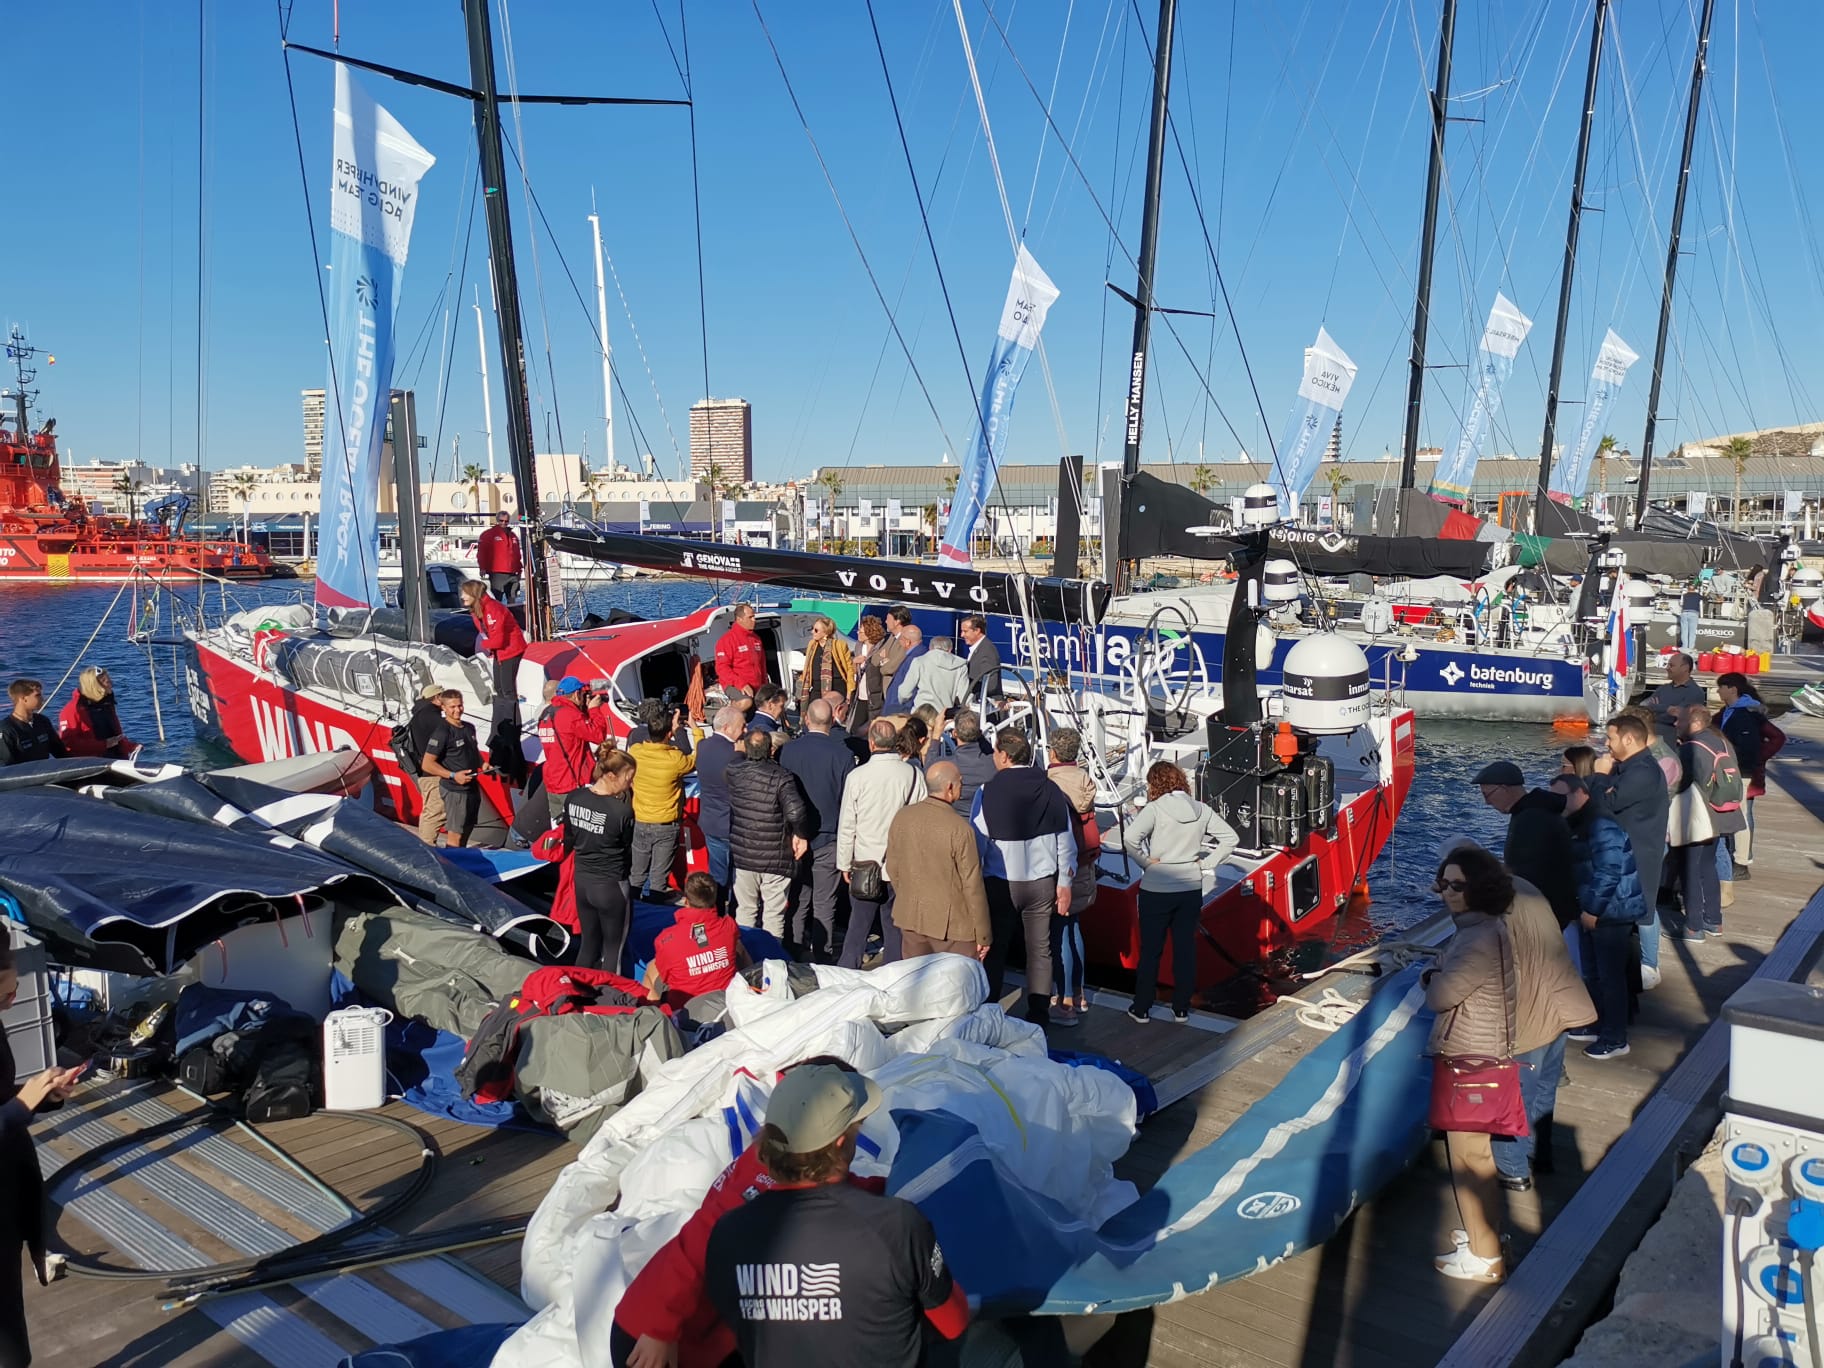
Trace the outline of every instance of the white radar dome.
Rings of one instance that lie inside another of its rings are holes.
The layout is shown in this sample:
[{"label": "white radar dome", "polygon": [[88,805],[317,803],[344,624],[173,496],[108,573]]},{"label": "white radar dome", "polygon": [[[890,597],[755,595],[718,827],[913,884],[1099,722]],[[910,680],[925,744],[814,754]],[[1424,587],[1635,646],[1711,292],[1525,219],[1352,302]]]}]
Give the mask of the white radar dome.
[{"label": "white radar dome", "polygon": [[1789,587],[1793,595],[1801,601],[1808,603],[1824,596],[1824,573],[1810,568],[1801,568],[1793,573],[1789,582]]},{"label": "white radar dome", "polygon": [[1296,730],[1311,734],[1346,734],[1368,722],[1370,678],[1368,659],[1359,646],[1331,632],[1306,638],[1293,647],[1283,665],[1284,717]]},{"label": "white radar dome", "polygon": [[1284,604],[1296,602],[1301,596],[1301,577],[1299,569],[1293,561],[1283,558],[1269,558],[1264,565],[1263,595],[1264,601],[1269,604]]},{"label": "white radar dome", "polygon": [[1240,522],[1243,527],[1255,528],[1267,526],[1279,520],[1278,496],[1273,486],[1265,483],[1257,483],[1247,487],[1241,497]]}]

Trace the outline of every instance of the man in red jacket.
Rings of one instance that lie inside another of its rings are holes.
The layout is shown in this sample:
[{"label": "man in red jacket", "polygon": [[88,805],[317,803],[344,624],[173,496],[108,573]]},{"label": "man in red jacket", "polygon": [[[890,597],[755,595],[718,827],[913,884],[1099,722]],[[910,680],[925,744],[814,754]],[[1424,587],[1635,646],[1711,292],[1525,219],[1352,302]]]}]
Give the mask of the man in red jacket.
[{"label": "man in red jacket", "polygon": [[731,698],[738,694],[750,695],[767,681],[764,645],[754,629],[756,614],[752,604],[742,604],[736,610],[733,624],[719,640],[716,650],[717,679]]},{"label": "man in red jacket", "polygon": [[482,533],[477,546],[477,563],[479,571],[485,576],[490,592],[503,602],[518,598],[523,564],[523,552],[519,537],[511,527],[511,516],[503,511],[496,515],[494,524]]},{"label": "man in red jacket", "polygon": [[596,747],[610,736],[610,709],[605,700],[596,702],[577,676],[566,676],[559,682],[550,709],[539,718],[538,733],[542,748],[542,775],[551,820],[554,824],[563,812],[565,800],[571,792],[592,782],[596,759]]}]

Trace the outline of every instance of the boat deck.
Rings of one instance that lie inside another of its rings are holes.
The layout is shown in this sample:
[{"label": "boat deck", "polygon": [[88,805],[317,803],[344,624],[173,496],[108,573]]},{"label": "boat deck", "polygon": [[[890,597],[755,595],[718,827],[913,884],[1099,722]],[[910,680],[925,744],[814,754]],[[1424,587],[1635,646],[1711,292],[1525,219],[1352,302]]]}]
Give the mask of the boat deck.
[{"label": "boat deck", "polygon": [[[1428,1263],[1459,1222],[1439,1154],[1422,1158],[1323,1248],[1187,1300],[1121,1316],[1086,1360],[1090,1364],[1411,1367],[1439,1363],[1489,1300],[1493,1289],[1441,1279]],[[154,1280],[105,1284],[74,1275],[26,1294],[38,1362],[44,1365],[273,1365],[277,1368],[330,1368],[342,1353],[440,1328],[517,1318],[518,1240],[164,1312]],[[1722,1002],[1758,968],[1822,880],[1818,823],[1824,816],[1824,723],[1783,717],[1792,741],[1771,768],[1769,795],[1758,804],[1754,878],[1738,884],[1724,939],[1694,946],[1664,941],[1661,986],[1645,997],[1628,1058],[1595,1065],[1573,1050],[1557,1106],[1556,1170],[1509,1204],[1516,1258],[1522,1259],[1717,1016]],[[279,1248],[341,1219],[336,1206],[240,1131],[191,1132],[148,1142],[158,1164],[131,1152],[80,1183],[58,1229],[79,1248],[162,1265],[227,1259]],[[1286,1009],[1241,1024],[1200,1016],[1201,1028],[1128,1021],[1114,996],[1098,1001],[1080,1028],[1051,1030],[1054,1046],[1115,1056],[1155,1081],[1163,1109],[1144,1125],[1120,1172],[1144,1187],[1179,1157],[1203,1146],[1282,1077],[1318,1038]],[[393,1105],[384,1110],[432,1139],[441,1155],[431,1190],[387,1228],[400,1235],[530,1213],[575,1149],[545,1133],[481,1130]],[[409,1186],[420,1165],[417,1147],[405,1136],[347,1116],[323,1115],[263,1128],[261,1135],[362,1211]],[[37,1128],[45,1170],[196,1102],[166,1085],[95,1082]],[[1555,1362],[1599,1302],[1621,1260],[1653,1213],[1644,1206],[1619,1222],[1581,1269],[1579,1306],[1558,1312],[1557,1335],[1532,1336],[1532,1354],[1499,1362]],[[1701,1088],[1681,1142],[1701,1144],[1713,1119]],[[1306,989],[1363,990],[1363,977],[1339,972]]]}]

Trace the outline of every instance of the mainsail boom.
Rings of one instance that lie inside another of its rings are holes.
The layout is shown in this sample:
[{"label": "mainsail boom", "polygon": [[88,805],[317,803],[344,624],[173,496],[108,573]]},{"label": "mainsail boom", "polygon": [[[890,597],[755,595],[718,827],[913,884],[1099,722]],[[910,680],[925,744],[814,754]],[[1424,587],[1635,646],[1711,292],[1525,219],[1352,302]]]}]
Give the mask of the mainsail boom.
[{"label": "mainsail boom", "polygon": [[608,532],[587,525],[548,527],[548,543],[559,551],[663,572],[771,585],[818,594],[838,595],[988,614],[1033,615],[1048,621],[1093,625],[1102,619],[1112,592],[1103,581],[1043,578],[949,567]]}]

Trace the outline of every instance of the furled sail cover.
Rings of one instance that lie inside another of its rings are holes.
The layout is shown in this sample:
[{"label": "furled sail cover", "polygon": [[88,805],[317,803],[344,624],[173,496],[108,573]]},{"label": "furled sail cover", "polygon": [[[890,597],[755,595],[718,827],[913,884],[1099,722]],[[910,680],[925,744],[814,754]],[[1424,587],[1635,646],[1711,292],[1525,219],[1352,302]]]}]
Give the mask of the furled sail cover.
[{"label": "furled sail cover", "polygon": [[853,597],[962,611],[1020,616],[1028,611],[1047,621],[1094,624],[1100,621],[1112,592],[1103,581],[1038,578],[952,567],[615,533],[585,523],[548,528],[547,543],[557,551],[689,576],[771,584],[806,593]]},{"label": "furled sail cover", "polygon": [[[1362,573],[1385,576],[1422,577],[1447,574],[1466,579],[1480,575],[1490,568],[1495,546],[1479,541],[1358,536],[1294,527],[1275,527],[1271,534],[1271,553],[1288,557],[1310,572],[1323,575]],[[1121,550],[1124,559],[1142,559],[1164,555],[1211,560],[1225,558],[1239,543],[1224,538],[1192,534],[1189,528],[1229,522],[1229,511],[1186,487],[1139,472],[1124,490],[1125,532]]]},{"label": "furled sail cover", "polygon": [[1053,1203],[1001,1169],[972,1127],[943,1111],[894,1112],[901,1139],[888,1191],[915,1203],[932,1222],[959,1283],[991,1313],[1030,1311],[1060,1315],[1126,1311],[1189,1297],[1326,1241],[1358,1204],[1400,1172],[1429,1136],[1426,1117],[1430,1069],[1424,1054],[1432,1018],[1414,965],[1382,983],[1354,1018],[1294,1066],[1284,1079],[1205,1148],[1177,1162],[1140,1198],[1094,1229],[1066,1219]]}]

